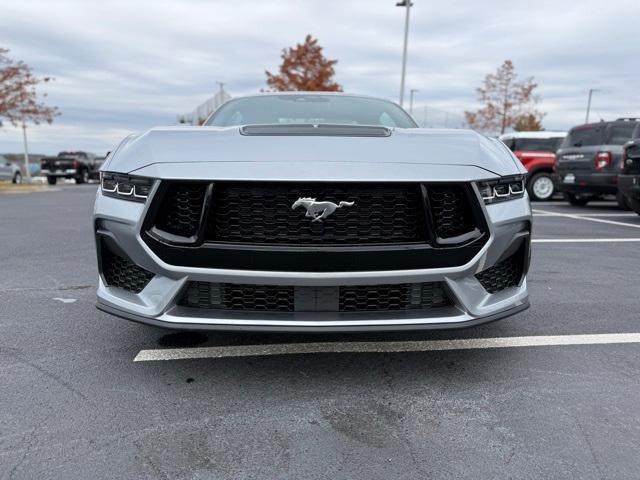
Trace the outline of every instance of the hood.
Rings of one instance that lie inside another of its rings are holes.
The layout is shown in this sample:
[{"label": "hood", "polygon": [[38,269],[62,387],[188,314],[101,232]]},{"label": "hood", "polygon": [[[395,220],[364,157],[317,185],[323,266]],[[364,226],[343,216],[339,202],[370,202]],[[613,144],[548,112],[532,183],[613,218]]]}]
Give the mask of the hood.
[{"label": "hood", "polygon": [[389,129],[388,135],[357,135],[247,134],[237,127],[177,127],[155,128],[142,134],[129,137],[118,147],[103,169],[117,172],[130,173],[151,165],[170,163],[215,163],[288,164],[297,163],[320,164],[327,162],[362,164],[363,169],[368,165],[382,164],[447,165],[475,166],[486,171],[488,176],[524,173],[521,164],[499,140],[488,138],[470,130],[428,129]]}]

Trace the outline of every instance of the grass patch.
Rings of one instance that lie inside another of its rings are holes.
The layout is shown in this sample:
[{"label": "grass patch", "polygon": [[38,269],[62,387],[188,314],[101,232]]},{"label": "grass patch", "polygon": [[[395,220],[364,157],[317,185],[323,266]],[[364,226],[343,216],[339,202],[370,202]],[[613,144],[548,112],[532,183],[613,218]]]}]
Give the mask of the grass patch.
[{"label": "grass patch", "polygon": [[33,183],[31,184],[24,183],[20,184],[14,184],[9,181],[5,182],[0,181],[0,193],[26,193],[44,191],[54,191],[47,185]]}]

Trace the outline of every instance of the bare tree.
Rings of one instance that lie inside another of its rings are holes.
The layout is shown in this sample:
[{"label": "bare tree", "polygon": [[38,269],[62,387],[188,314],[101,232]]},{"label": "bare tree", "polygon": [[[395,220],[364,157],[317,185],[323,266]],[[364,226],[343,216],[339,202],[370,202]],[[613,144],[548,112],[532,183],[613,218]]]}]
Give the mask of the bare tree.
[{"label": "bare tree", "polygon": [[327,59],[322,52],[322,47],[318,45],[318,40],[307,34],[303,44],[297,44],[294,48],[283,49],[281,57],[282,61],[277,75],[266,70],[267,84],[270,89],[277,91],[342,91],[342,87],[332,79],[335,73],[334,66],[338,61]]},{"label": "bare tree", "polygon": [[465,112],[466,121],[471,128],[487,131],[499,131],[503,134],[507,128],[523,127],[538,130],[542,129],[541,121],[545,114],[535,108],[540,101],[540,96],[534,93],[538,85],[532,77],[528,78],[521,82],[517,81],[517,75],[511,60],[506,60],[495,73],[486,75],[482,86],[477,89],[479,99],[485,106],[474,112]]},{"label": "bare tree", "polygon": [[[15,62],[7,56],[8,50],[0,47],[0,127],[3,119],[15,126],[26,123],[33,123],[38,124],[42,122],[51,123],[59,113],[58,108],[48,106],[39,100],[36,89],[39,84],[51,81],[51,77],[35,77],[30,67],[22,61]],[[46,93],[41,96],[46,98]]]}]

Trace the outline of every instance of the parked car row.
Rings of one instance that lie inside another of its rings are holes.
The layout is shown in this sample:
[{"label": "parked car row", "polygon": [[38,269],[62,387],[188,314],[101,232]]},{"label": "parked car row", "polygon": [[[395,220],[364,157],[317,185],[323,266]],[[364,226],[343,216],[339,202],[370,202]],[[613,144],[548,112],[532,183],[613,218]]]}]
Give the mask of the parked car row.
[{"label": "parked car row", "polygon": [[590,201],[606,194],[615,195],[621,208],[628,208],[628,203],[625,196],[619,189],[619,178],[623,171],[623,154],[625,146],[634,136],[635,131],[640,123],[640,119],[632,118],[621,118],[614,121],[602,122],[577,126],[571,129],[556,154],[556,164],[557,184],[558,188],[572,205],[585,205]]},{"label": "parked car row", "polygon": [[605,195],[615,195],[619,206],[624,209],[632,209],[640,214],[640,118],[620,118],[614,121],[604,121],[576,126],[567,133],[561,132],[517,132],[503,135],[499,138],[510,148],[528,170],[527,189],[532,200],[550,200],[555,192],[561,192],[571,205],[582,206]]}]

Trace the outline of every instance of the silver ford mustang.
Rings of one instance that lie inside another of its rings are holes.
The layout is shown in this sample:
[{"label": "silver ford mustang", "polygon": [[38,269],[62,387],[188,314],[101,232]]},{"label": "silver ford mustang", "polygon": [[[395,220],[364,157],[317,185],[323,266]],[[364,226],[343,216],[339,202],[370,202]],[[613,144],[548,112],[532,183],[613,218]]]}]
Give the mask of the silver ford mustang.
[{"label": "silver ford mustang", "polygon": [[152,325],[182,329],[290,331],[347,331],[446,328],[469,326],[510,315],[528,308],[526,276],[530,260],[531,210],[523,184],[525,169],[500,141],[466,130],[421,129],[399,105],[380,99],[342,94],[312,93],[272,93],[233,99],[219,108],[202,127],[159,127],[125,139],[103,164],[94,210],[94,225],[99,271],[98,308],[120,317]]}]

